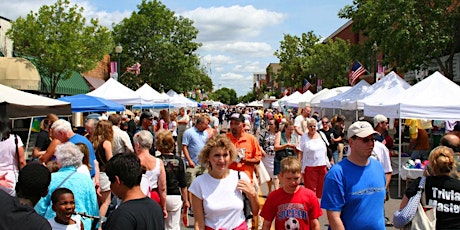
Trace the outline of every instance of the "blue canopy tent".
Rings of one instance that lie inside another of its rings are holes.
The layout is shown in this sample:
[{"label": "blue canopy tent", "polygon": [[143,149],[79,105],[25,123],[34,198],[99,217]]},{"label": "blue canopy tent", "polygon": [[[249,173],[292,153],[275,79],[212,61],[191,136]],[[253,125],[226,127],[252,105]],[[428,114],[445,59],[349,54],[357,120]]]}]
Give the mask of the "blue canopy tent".
[{"label": "blue canopy tent", "polygon": [[59,98],[58,100],[72,103],[71,104],[71,108],[72,112],[91,112],[112,111],[124,111],[125,107],[121,104],[105,99],[98,97],[92,96],[85,94],[77,94],[79,95],[68,96]]}]

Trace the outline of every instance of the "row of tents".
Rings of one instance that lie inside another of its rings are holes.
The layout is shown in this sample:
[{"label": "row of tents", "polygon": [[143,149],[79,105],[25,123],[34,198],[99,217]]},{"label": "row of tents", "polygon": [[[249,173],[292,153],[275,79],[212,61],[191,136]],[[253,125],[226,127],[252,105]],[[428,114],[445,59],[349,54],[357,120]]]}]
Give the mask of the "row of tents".
[{"label": "row of tents", "polygon": [[309,106],[319,108],[328,108],[346,110],[363,110],[365,116],[374,116],[378,114],[382,114],[391,118],[413,118],[443,120],[460,120],[460,86],[450,80],[438,72],[436,72],[412,86],[394,72],[391,72],[378,82],[372,85],[363,80],[352,87],[347,86],[330,89],[325,89],[313,95],[309,90],[302,94],[297,92],[282,98],[272,104],[275,107],[279,106],[294,107]]}]

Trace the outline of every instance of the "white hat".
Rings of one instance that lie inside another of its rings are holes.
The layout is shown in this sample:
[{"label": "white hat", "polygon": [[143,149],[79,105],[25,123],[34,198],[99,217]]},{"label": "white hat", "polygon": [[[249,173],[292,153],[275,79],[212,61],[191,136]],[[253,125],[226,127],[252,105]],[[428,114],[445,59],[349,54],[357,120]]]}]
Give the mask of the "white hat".
[{"label": "white hat", "polygon": [[354,123],[348,128],[347,136],[350,138],[354,136],[357,136],[363,138],[375,133],[377,133],[373,128],[369,122],[365,121],[358,121]]},{"label": "white hat", "polygon": [[374,127],[376,127],[380,122],[384,122],[388,121],[387,117],[383,115],[379,114],[375,116],[374,117],[373,119],[374,123]]}]

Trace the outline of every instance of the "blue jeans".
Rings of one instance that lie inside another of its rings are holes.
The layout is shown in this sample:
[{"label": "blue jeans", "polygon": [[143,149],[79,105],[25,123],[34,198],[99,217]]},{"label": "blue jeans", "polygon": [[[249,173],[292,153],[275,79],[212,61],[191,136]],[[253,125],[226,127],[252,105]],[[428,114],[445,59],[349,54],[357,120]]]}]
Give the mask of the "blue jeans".
[{"label": "blue jeans", "polygon": [[332,153],[332,157],[334,161],[334,164],[337,164],[338,162],[338,150],[336,150]]}]

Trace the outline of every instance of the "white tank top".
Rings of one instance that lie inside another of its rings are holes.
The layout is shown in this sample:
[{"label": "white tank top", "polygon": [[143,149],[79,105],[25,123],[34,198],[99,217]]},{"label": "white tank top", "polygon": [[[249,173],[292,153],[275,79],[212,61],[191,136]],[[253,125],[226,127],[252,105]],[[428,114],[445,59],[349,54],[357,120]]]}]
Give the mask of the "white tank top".
[{"label": "white tank top", "polygon": [[155,157],[156,162],[155,164],[155,168],[151,169],[152,170],[147,170],[146,173],[145,173],[149,181],[150,190],[155,189],[158,187],[158,180],[160,173],[160,159],[156,158]]}]

